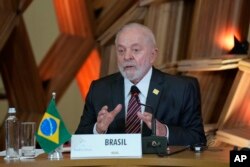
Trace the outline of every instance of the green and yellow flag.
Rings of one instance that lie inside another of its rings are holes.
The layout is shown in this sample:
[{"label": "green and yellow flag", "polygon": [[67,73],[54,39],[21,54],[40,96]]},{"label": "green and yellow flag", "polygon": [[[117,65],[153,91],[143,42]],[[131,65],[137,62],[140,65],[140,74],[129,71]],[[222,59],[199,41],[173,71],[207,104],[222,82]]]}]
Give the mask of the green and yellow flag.
[{"label": "green and yellow flag", "polygon": [[56,107],[55,100],[56,99],[52,98],[42,119],[39,126],[38,130],[36,134],[36,138],[39,144],[43,150],[47,153],[49,153],[53,151],[58,147],[63,144],[71,138],[71,135],[65,126],[65,125]]}]

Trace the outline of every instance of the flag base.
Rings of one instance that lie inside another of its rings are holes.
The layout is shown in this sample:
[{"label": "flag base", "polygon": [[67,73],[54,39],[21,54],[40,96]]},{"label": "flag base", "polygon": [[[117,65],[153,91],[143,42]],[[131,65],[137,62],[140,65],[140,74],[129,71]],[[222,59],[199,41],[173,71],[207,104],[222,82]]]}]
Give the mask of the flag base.
[{"label": "flag base", "polygon": [[53,151],[48,154],[48,159],[51,160],[58,160],[63,159],[62,151],[63,145],[60,146]]}]

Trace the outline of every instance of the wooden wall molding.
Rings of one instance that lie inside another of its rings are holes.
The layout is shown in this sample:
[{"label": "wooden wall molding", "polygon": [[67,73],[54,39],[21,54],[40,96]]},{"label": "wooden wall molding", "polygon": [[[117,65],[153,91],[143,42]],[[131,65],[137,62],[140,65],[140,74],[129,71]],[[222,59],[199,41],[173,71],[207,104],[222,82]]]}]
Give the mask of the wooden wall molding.
[{"label": "wooden wall molding", "polygon": [[81,68],[82,64],[92,50],[95,46],[95,41],[91,38],[81,38],[83,37],[61,34],[57,39],[53,46],[51,48],[48,53],[39,66],[39,70],[40,76],[44,84],[43,83],[46,94],[47,102],[51,98],[51,94],[53,91],[57,92],[57,101],[59,101],[64,93],[68,86],[75,77],[79,69]]},{"label": "wooden wall molding", "polygon": [[[45,95],[42,86],[42,82],[41,82],[36,64],[32,51],[24,23],[22,18],[20,18],[19,24],[14,28],[5,44],[0,53],[1,57],[0,65],[1,73],[6,93],[8,100],[9,106],[15,107],[17,111],[17,115],[20,121],[32,121],[39,122],[46,106]],[[2,150],[4,147],[4,137],[0,138],[0,146]],[[0,129],[0,135],[4,136],[4,126],[2,125]]]},{"label": "wooden wall molding", "polygon": [[[77,72],[90,52],[95,46],[95,44],[92,33],[92,24],[89,19],[91,14],[88,9],[88,4],[83,0],[72,0],[68,1],[54,0],[58,17],[59,26],[61,33],[42,62],[40,66],[37,67],[31,47],[25,25],[22,18],[22,14],[24,11],[32,1],[28,0],[19,1],[11,0],[4,3],[0,1],[0,9],[5,9],[4,13],[0,13],[0,21],[0,68],[8,100],[10,106],[16,107],[18,116],[21,121],[34,121],[39,123],[44,112],[51,97],[51,92],[56,90],[57,96],[57,103],[74,78]],[[0,138],[0,149],[4,149],[4,138]],[[1,124],[0,134],[4,137],[4,126]]]}]

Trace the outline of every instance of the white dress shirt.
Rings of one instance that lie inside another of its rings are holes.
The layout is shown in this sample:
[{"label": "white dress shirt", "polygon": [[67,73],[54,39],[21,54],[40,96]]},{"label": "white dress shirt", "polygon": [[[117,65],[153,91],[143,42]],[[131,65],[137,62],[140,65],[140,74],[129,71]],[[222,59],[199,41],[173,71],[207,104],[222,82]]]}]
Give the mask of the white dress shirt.
[{"label": "white dress shirt", "polygon": [[[140,90],[139,97],[140,101],[142,104],[146,104],[146,100],[148,92],[150,81],[152,74],[152,68],[150,68],[150,69],[146,75],[144,76],[142,80],[135,85],[139,90]],[[124,78],[124,84],[125,90],[124,94],[125,104],[125,112],[127,115],[127,110],[129,101],[131,97],[130,90],[131,90],[131,86],[133,86],[134,84],[126,78]],[[142,112],[144,112],[145,108],[144,106],[141,106]]]}]

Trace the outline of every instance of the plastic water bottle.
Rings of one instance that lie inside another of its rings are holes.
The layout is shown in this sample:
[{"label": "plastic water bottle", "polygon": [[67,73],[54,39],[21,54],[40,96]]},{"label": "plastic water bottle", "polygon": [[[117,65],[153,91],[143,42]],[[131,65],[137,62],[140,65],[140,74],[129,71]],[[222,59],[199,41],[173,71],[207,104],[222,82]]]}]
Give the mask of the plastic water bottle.
[{"label": "plastic water bottle", "polygon": [[8,112],[8,116],[6,120],[5,121],[5,135],[6,151],[6,155],[5,159],[10,160],[14,160],[19,159],[20,155],[19,157],[19,122],[16,116],[16,112],[15,108],[9,108]]}]

